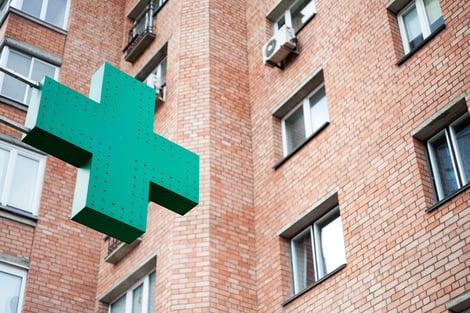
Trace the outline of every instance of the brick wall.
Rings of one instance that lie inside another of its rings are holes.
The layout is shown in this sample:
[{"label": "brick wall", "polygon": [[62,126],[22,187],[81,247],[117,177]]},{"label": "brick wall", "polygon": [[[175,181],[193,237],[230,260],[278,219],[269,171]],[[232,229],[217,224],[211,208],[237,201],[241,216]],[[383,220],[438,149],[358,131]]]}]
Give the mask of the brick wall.
[{"label": "brick wall", "polygon": [[[447,312],[443,303],[469,289],[468,229],[470,200],[468,190],[429,214],[424,211],[432,204],[429,173],[423,176],[423,145],[412,138],[411,131],[460,94],[469,92],[468,31],[465,20],[470,16],[469,3],[456,1],[440,1],[447,27],[401,66],[395,64],[403,55],[395,17],[385,9],[386,0],[367,3],[318,1],[316,16],[298,34],[301,50],[299,56],[291,59],[285,70],[273,69],[262,65],[261,48],[269,37],[260,27],[266,14],[277,1],[248,2],[248,42],[254,43],[248,47],[250,94],[253,125],[253,138],[258,310],[268,312],[301,312],[315,310],[321,312]],[[345,239],[347,263],[345,268],[282,308],[281,303],[291,295],[289,257],[281,257],[289,251],[286,243],[276,235],[277,231],[297,218],[314,203],[337,186]],[[275,171],[272,167],[279,159],[279,121],[270,117],[270,111],[277,105],[309,75],[319,67],[323,68],[330,119],[330,125]]]},{"label": "brick wall", "polygon": [[67,36],[67,40],[63,54],[64,63],[61,67],[61,75],[60,80],[69,86],[87,96],[91,77],[101,65],[106,62],[118,67],[121,54],[122,44],[122,39],[124,28],[122,21],[124,13],[123,0],[100,1],[100,2],[88,0],[84,1],[71,1],[70,18]]},{"label": "brick wall", "polygon": [[33,239],[34,229],[31,225],[18,223],[14,220],[2,217],[4,218],[0,218],[0,230],[2,241],[1,249],[0,252],[17,258],[29,259],[31,253],[30,249]]},{"label": "brick wall", "polygon": [[[47,159],[47,164],[40,206],[36,222],[32,219],[29,224],[18,222],[18,218],[8,218],[0,217],[0,253],[24,260],[29,264],[26,288],[22,312],[94,312],[99,258],[103,235],[70,220],[70,212],[75,183],[76,169],[50,156]],[[119,62],[122,33],[123,29],[119,19],[123,16],[123,1],[71,1],[68,32],[61,32],[40,24],[33,20],[14,13],[9,13],[2,26],[2,38],[10,38],[62,59],[59,78],[61,82],[87,95],[91,76],[105,60],[115,65]],[[11,100],[0,104],[1,114],[23,124],[26,107],[12,104]],[[19,139],[20,133],[2,125],[1,133]]]},{"label": "brick wall", "polygon": [[[168,1],[155,18],[156,37],[150,48],[133,64],[122,61],[121,67],[131,73],[137,73],[166,42],[168,49],[167,88],[167,101],[156,109],[155,122],[155,131],[199,154],[201,159],[200,182],[200,204],[182,218],[155,205],[150,206],[146,233],[141,244],[117,265],[101,264],[97,294],[107,290],[134,270],[137,263],[157,251],[157,261],[156,312],[221,311],[253,311],[256,303],[254,279],[254,249],[251,164],[250,113],[248,106],[248,91],[246,54],[244,1]],[[222,36],[231,30],[237,36]]]},{"label": "brick wall", "polygon": [[[265,17],[276,1],[249,2],[231,1],[169,1],[156,18],[156,40],[133,65],[121,60],[121,68],[136,74],[164,44],[168,44],[167,102],[156,109],[155,130],[201,155],[201,200],[199,205],[184,217],[176,217],[162,208],[150,206],[148,230],[139,246],[117,265],[101,264],[98,287],[103,292],[131,272],[139,261],[157,252],[157,312],[215,311],[226,312],[307,312],[313,309],[324,312],[445,312],[444,302],[468,289],[468,237],[467,233],[469,196],[467,191],[430,213],[424,212],[434,201],[422,143],[411,137],[411,131],[469,87],[466,77],[454,77],[457,71],[467,72],[468,37],[463,21],[468,15],[468,6],[441,1],[447,28],[399,67],[395,64],[403,55],[395,15],[384,8],[386,3],[334,3],[317,0],[317,14],[298,35],[300,46],[300,56],[290,57],[286,69],[270,68],[262,64],[261,48],[271,35],[270,24]],[[347,266],[303,295],[283,305],[292,296],[289,242],[277,235],[279,230],[298,218],[307,209],[331,190],[337,190],[344,231]],[[323,72],[330,116],[330,125],[276,170],[272,168],[282,157],[280,123],[270,112],[309,76],[320,68]],[[126,12],[132,8],[136,1],[127,1]],[[463,6],[458,17],[453,11]],[[445,45],[453,41],[453,49]]]},{"label": "brick wall", "polygon": [[[35,227],[0,217],[0,252],[30,261],[23,312],[106,312],[108,304],[97,301],[129,276],[149,257],[156,256],[156,312],[410,312],[446,312],[444,303],[470,288],[470,233],[470,193],[468,189],[428,214],[425,210],[435,203],[424,147],[411,133],[435,113],[463,93],[469,104],[469,32],[470,4],[465,1],[439,0],[447,27],[400,66],[396,64],[403,56],[395,14],[385,9],[386,1],[361,2],[316,0],[317,15],[297,34],[300,47],[299,56],[290,56],[284,70],[263,65],[261,49],[271,35],[271,24],[265,16],[278,1],[169,0],[154,18],[156,39],[134,63],[125,62],[123,50],[132,21],[126,17],[138,0],[72,1],[67,34],[61,34],[16,15],[9,15],[0,32],[4,36],[27,42],[63,58],[60,81],[87,95],[91,76],[105,60],[136,76],[165,44],[168,52],[167,100],[155,109],[155,131],[200,155],[200,204],[183,217],[154,204],[150,204],[146,231],[141,243],[115,266],[104,261],[107,254],[105,237],[69,220],[76,170],[49,156],[38,219]],[[333,190],[337,192],[343,227],[347,263],[344,268],[297,298],[292,298],[289,241],[277,235],[280,230],[299,218],[306,210]],[[278,168],[272,169],[282,158],[280,121],[270,113],[317,70],[322,68],[331,123]],[[0,114],[22,121],[25,111],[2,103]],[[20,135],[2,127],[2,134]]]}]

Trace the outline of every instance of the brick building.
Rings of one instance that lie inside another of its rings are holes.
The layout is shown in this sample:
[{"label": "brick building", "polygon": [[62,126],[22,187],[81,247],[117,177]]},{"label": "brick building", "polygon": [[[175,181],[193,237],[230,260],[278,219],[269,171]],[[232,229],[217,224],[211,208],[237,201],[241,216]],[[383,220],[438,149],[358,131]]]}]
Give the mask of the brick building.
[{"label": "brick building", "polygon": [[[200,155],[200,203],[183,217],[150,202],[145,235],[128,245],[69,220],[77,169],[20,142],[21,131],[0,124],[0,312],[388,312],[469,312],[470,308],[470,92],[470,2],[463,0],[387,0],[365,1],[285,0],[232,1],[228,0],[42,0],[7,0],[1,2],[0,64],[36,81],[47,75],[87,96],[91,75],[106,61],[156,89],[154,131]],[[31,88],[4,74],[0,74],[0,115],[23,124],[28,107]]]}]

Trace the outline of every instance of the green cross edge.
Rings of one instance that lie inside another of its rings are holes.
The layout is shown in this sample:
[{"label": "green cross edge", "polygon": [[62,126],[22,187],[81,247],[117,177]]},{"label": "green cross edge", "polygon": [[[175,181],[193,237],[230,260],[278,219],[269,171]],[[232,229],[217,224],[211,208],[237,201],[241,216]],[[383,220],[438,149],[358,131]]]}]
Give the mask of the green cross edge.
[{"label": "green cross edge", "polygon": [[46,77],[33,97],[28,110],[25,125],[32,130],[21,140],[78,168],[71,218],[77,222],[125,242],[130,243],[145,232],[148,206],[148,202],[151,201],[182,215],[198,204],[199,198],[199,157],[192,152],[152,132],[155,103],[155,90],[109,64],[105,63],[92,77],[89,98],[51,79]]}]

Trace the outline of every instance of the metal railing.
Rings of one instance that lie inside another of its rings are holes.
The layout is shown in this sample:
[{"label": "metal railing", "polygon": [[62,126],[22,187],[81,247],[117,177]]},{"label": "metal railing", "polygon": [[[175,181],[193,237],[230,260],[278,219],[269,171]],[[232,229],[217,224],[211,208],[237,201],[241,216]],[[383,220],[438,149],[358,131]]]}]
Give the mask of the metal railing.
[{"label": "metal railing", "polygon": [[130,46],[140,37],[146,33],[153,33],[153,2],[151,1],[144,12],[136,19],[132,27],[129,31],[128,36],[128,47]]},{"label": "metal railing", "polygon": [[[30,79],[6,67],[0,65],[0,71],[28,85],[33,88],[39,89],[41,87],[40,86],[39,82]],[[32,130],[31,129],[4,116],[0,116],[0,122],[5,124],[11,127],[24,133],[28,133]]]},{"label": "metal railing", "polygon": [[108,237],[107,240],[107,249],[108,255],[109,255],[118,248],[118,246],[123,242],[117,239],[112,237]]}]

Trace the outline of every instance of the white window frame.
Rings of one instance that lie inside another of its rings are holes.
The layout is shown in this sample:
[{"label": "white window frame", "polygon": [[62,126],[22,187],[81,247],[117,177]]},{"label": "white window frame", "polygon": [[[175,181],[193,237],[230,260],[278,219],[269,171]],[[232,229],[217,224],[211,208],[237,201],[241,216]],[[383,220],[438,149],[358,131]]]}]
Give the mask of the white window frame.
[{"label": "white window frame", "polygon": [[[310,107],[310,98],[312,97],[323,88],[326,88],[323,82],[312,92],[306,97],[297,105],[286,114],[281,120],[282,137],[283,145],[283,153],[284,157],[290,155],[298,147],[294,147],[292,151],[289,151],[287,140],[287,131],[285,121],[293,114],[302,106],[303,110],[303,114],[305,131],[305,141],[309,138],[316,132],[324,126],[329,123],[329,119],[328,102],[327,105],[327,119],[318,125],[313,125],[313,122],[311,118]],[[326,89],[325,91],[325,100],[326,98]]]},{"label": "white window frame", "polygon": [[[335,219],[339,218],[341,223],[342,223],[341,217],[338,206],[336,206],[300,232],[290,240],[292,276],[292,287],[294,295],[299,293],[308,288],[313,284],[304,286],[306,287],[301,287],[299,279],[303,278],[299,274],[299,270],[297,267],[297,254],[295,250],[295,246],[293,243],[298,238],[303,236],[307,233],[309,233],[312,245],[312,249],[314,266],[314,284],[339,268],[346,263],[344,244],[341,248],[343,249],[344,257],[342,264],[328,272],[327,272],[323,254],[323,250],[321,242],[321,235],[320,233],[323,227],[334,221]],[[342,229],[343,242],[344,243],[344,233]]]},{"label": "white window frame", "polygon": [[33,160],[38,161],[38,171],[36,177],[36,181],[34,185],[34,192],[29,207],[15,208],[17,209],[28,212],[36,216],[39,208],[45,171],[46,161],[46,156],[34,152],[9,143],[0,140],[0,148],[9,151],[9,157],[5,175],[5,179],[3,188],[0,192],[0,205],[9,206],[9,200],[11,188],[11,182],[14,176],[14,171],[16,159],[20,155]]},{"label": "white window frame", "polygon": [[14,266],[6,263],[0,262],[0,271],[8,274],[16,276],[21,277],[22,280],[20,290],[18,302],[17,312],[15,313],[19,313],[22,312],[22,307],[24,298],[25,288],[26,284],[27,272],[25,269]]},{"label": "white window frame", "polygon": [[409,41],[405,24],[403,16],[409,12],[412,8],[416,7],[421,33],[424,40],[432,34],[431,30],[427,16],[426,9],[424,4],[424,0],[413,0],[399,12],[397,16],[401,37],[402,43],[404,49],[405,55],[411,52]]},{"label": "white window frame", "polygon": [[[313,17],[316,13],[316,7],[315,0],[297,0],[292,3],[284,13],[275,20],[273,24],[273,29],[274,33],[278,32],[280,28],[279,25],[279,21],[283,19],[284,19],[286,25],[291,28],[294,29],[292,21],[291,10],[294,7],[298,4],[302,2],[311,2],[313,7],[313,11],[312,15],[309,19],[313,18]],[[309,22],[306,22],[306,23],[302,25],[302,27],[307,23]]]},{"label": "white window frame", "polygon": [[[292,271],[293,289],[293,293],[296,294],[308,287],[308,283],[307,285],[305,281],[301,283],[300,279],[304,280],[307,278],[304,276],[300,276],[300,271],[297,266],[298,262],[298,256],[294,246],[293,242],[298,240],[298,238],[309,234],[311,245],[312,245],[311,250],[313,254],[314,271],[314,281],[318,277],[317,274],[316,261],[315,257],[316,253],[315,250],[315,246],[313,238],[312,228],[313,227],[309,226],[302,231],[291,239],[291,261]],[[304,260],[304,264],[307,265],[305,261]],[[305,268],[303,271],[305,272]],[[301,286],[305,285],[305,287]]]},{"label": "white window frame", "polygon": [[[15,69],[7,67],[8,60],[10,56],[11,50],[18,54],[31,59],[31,62],[29,68],[28,75],[26,75],[27,78],[31,78],[33,73],[34,63],[42,63],[54,68],[54,77],[50,77],[56,80],[58,79],[59,71],[59,67],[35,57],[31,55],[26,54],[22,52],[11,48],[7,46],[4,46],[1,52],[0,61],[1,65],[8,68],[13,71],[17,71]],[[15,99],[11,99],[11,100],[20,102],[26,105],[28,105],[27,101],[30,94],[31,87],[26,85],[25,93],[22,100]],[[4,79],[6,74],[2,72],[0,75],[0,90],[3,86]],[[3,96],[6,97],[8,96]]]},{"label": "white window frame", "polygon": [[444,137],[449,148],[452,166],[456,178],[457,186],[457,190],[458,190],[470,182],[470,177],[465,176],[464,168],[460,153],[457,152],[458,142],[457,142],[454,128],[464,120],[469,118],[468,113],[466,113],[433,136],[427,141],[427,149],[431,168],[431,172],[434,182],[435,191],[438,201],[445,199],[449,195],[445,195],[443,185],[438,170],[438,162],[434,151],[433,144],[437,139]]},{"label": "white window frame", "polygon": [[143,302],[142,309],[142,313],[154,313],[152,312],[148,312],[149,297],[150,285],[150,278],[152,274],[157,275],[155,270],[145,276],[136,283],[125,292],[118,297],[113,302],[109,304],[108,309],[108,313],[112,313],[111,308],[112,310],[112,305],[122,298],[122,297],[126,297],[125,306],[125,313],[132,313],[133,298],[133,294],[134,290],[143,285],[143,292],[142,290],[143,297],[142,304]]},{"label": "white window frame", "polygon": [[[46,14],[48,10],[49,4],[49,0],[42,0],[41,12],[39,17],[35,17],[51,25],[53,25],[62,29],[66,29],[66,26],[68,22],[69,14],[70,10],[71,0],[66,0],[66,5],[64,13],[64,20],[62,25],[57,25],[45,20]],[[17,8],[17,9],[22,11],[23,3],[25,1],[32,1],[30,0],[11,0],[11,6]]]}]

